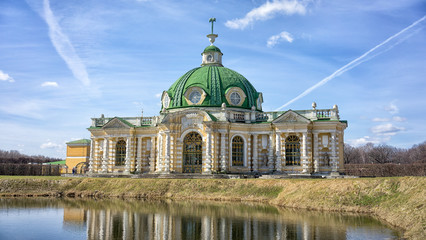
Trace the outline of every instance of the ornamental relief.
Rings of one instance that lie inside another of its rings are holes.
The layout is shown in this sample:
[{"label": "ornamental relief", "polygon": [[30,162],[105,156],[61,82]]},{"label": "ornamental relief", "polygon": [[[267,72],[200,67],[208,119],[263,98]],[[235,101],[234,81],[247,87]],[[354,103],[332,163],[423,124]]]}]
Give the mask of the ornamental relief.
[{"label": "ornamental relief", "polygon": [[203,119],[204,117],[195,113],[190,113],[181,118],[181,130],[183,131],[184,129],[191,128],[197,128],[201,129],[202,127]]}]

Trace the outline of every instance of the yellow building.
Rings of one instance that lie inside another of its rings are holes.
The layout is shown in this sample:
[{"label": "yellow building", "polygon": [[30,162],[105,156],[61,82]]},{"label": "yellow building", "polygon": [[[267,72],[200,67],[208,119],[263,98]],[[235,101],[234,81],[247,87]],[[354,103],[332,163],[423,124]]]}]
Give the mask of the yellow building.
[{"label": "yellow building", "polygon": [[80,173],[82,170],[83,172],[85,168],[89,162],[91,140],[87,139],[82,139],[80,140],[73,141],[65,143],[67,144],[66,170],[66,173],[73,173],[73,168]]},{"label": "yellow building", "polygon": [[315,102],[310,109],[266,112],[262,110],[263,97],[244,76],[222,65],[222,51],[213,44],[217,34],[208,34],[211,44],[202,51],[201,66],[188,71],[174,83],[162,94],[161,101],[162,106],[160,115],[151,117],[109,117],[92,118],[92,124],[88,129],[91,134],[91,148],[89,164],[89,172],[95,174],[163,173],[244,173],[257,172],[261,173],[336,174],[343,170],[343,154],[344,132],[348,122],[340,120],[337,104],[329,109],[317,109]]}]

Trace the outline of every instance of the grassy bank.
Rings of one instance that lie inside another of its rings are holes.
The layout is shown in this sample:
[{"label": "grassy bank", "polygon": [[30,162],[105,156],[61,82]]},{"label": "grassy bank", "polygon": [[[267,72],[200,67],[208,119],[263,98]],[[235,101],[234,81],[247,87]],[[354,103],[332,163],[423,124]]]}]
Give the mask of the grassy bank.
[{"label": "grassy bank", "polygon": [[393,225],[405,229],[405,236],[414,239],[424,239],[426,235],[426,213],[425,209],[426,197],[426,177],[379,178],[363,179],[340,179],[328,180],[306,179],[267,180],[251,179],[235,179],[231,180],[215,179],[122,179],[88,178],[34,177],[0,177],[0,196],[34,196],[99,197],[150,198],[199,199],[241,201],[256,201],[267,202],[274,205],[290,207],[332,211],[366,212],[377,216]]}]

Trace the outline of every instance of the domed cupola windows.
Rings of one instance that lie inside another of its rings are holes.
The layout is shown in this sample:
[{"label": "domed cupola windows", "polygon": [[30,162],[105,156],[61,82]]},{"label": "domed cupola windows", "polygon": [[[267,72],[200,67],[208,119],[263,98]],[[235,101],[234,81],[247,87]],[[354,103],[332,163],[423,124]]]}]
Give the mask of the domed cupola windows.
[{"label": "domed cupola windows", "polygon": [[240,104],[241,100],[241,97],[239,93],[237,92],[232,92],[230,95],[230,100],[232,105],[236,105]]},{"label": "domed cupola windows", "polygon": [[170,102],[170,98],[167,92],[165,90],[162,95],[162,104],[163,108],[169,108]]},{"label": "domed cupola windows", "polygon": [[206,96],[206,94],[204,90],[202,88],[198,87],[190,87],[192,88],[188,88],[184,95],[185,99],[189,105],[200,105],[204,100]]},{"label": "domed cupola windows", "polygon": [[242,89],[238,87],[233,87],[229,89],[226,92],[225,96],[229,104],[233,106],[240,106],[244,103],[246,96],[246,95]]}]

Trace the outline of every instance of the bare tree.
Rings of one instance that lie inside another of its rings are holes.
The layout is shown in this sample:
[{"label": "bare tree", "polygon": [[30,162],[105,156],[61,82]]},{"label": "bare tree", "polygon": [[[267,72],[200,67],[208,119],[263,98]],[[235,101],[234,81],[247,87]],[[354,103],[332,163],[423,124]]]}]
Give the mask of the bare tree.
[{"label": "bare tree", "polygon": [[393,147],[383,144],[380,145],[375,147],[374,147],[370,150],[369,150],[367,154],[370,159],[374,162],[382,164],[391,162],[391,160],[395,153],[395,147]]},{"label": "bare tree", "polygon": [[358,148],[352,147],[352,146],[348,144],[344,144],[344,163],[346,164],[350,164],[350,163],[354,164],[355,163],[359,163],[360,158]]},{"label": "bare tree", "polygon": [[410,149],[408,150],[407,154],[407,158],[408,158],[410,162],[426,163],[426,141],[422,143],[415,145]]}]

